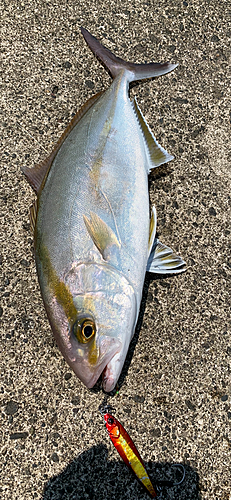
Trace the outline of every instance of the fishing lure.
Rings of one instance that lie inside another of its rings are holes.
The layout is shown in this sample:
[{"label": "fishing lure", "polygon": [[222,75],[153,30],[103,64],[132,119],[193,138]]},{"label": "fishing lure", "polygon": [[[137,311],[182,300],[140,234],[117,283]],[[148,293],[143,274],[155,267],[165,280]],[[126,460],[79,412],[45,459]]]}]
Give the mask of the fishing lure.
[{"label": "fishing lure", "polygon": [[179,467],[183,470],[183,474],[182,478],[179,482],[175,483],[171,481],[156,481],[155,488],[153,485],[148,474],[143,461],[134,443],[122,425],[111,413],[114,410],[110,406],[100,405],[99,410],[104,417],[106,428],[112,442],[122,459],[133,472],[137,478],[142,484],[149,494],[151,498],[157,498],[157,494],[160,492],[160,486],[166,486],[170,487],[179,485],[185,480],[185,467],[181,464],[173,464],[172,467]]},{"label": "fishing lure", "polygon": [[152,498],[157,498],[157,492],[154,487],[145,468],[143,461],[141,457],[132,440],[124,428],[118,420],[110,413],[108,412],[112,410],[110,407],[105,407],[99,410],[103,415],[107,430],[112,442],[123,460],[127,465],[133,471],[137,478],[142,484]]}]

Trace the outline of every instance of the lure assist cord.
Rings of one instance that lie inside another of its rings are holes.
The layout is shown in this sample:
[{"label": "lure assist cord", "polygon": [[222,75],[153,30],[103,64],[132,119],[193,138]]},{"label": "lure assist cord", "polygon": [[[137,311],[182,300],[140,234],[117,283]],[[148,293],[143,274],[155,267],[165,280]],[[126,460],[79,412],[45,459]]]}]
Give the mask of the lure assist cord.
[{"label": "lure assist cord", "polygon": [[152,499],[157,497],[161,500],[162,496],[162,489],[164,486],[169,487],[175,487],[181,485],[185,478],[185,467],[181,464],[174,464],[170,467],[179,468],[182,470],[182,477],[179,482],[175,482],[167,480],[161,481],[155,481],[154,485],[151,481],[142,459],[134,443],[120,422],[111,414],[116,410],[105,403],[100,405],[99,410],[103,416],[107,431],[111,440],[121,457],[128,467],[132,470],[136,477],[146,490]]}]

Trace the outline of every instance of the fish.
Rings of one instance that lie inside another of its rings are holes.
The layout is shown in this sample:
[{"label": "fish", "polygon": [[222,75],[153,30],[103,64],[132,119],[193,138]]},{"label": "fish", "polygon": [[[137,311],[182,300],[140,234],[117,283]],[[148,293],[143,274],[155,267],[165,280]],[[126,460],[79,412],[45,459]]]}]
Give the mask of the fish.
[{"label": "fish", "polygon": [[31,168],[23,166],[22,171],[38,196],[30,210],[31,227],[34,235],[34,249],[37,272],[44,304],[54,337],[66,361],[86,387],[92,388],[101,376],[103,390],[108,393],[114,389],[119,378],[138,319],[144,281],[146,271],[161,274],[178,273],[185,270],[185,261],[156,238],[157,215],[155,207],[149,208],[148,175],[153,169],[174,158],[159,145],[152,133],[135,99],[131,101],[129,95],[129,84],[134,81],[156,77],[168,73],[176,68],[177,64],[165,63],[134,64],[115,56],[84,28],[80,28],[85,40],[95,55],[109,71],[113,78],[109,88],[91,97],[76,114],[64,132],[47,160]]},{"label": "fish", "polygon": [[136,477],[141,483],[148,493],[151,498],[157,498],[157,493],[156,489],[153,485],[146,469],[143,461],[134,443],[129,435],[120,422],[106,409],[106,411],[104,414],[104,419],[107,431],[113,444],[121,457],[128,467],[132,470]]}]

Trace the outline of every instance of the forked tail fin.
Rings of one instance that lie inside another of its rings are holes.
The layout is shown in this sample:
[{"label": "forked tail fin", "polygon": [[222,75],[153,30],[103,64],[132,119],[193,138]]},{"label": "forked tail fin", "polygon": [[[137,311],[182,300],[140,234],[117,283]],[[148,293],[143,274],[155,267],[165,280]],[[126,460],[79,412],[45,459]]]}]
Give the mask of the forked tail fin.
[{"label": "forked tail fin", "polygon": [[160,76],[170,72],[176,68],[178,64],[164,63],[158,63],[138,64],[127,62],[120,58],[115,56],[110,50],[106,48],[93,36],[84,28],[81,28],[81,31],[87,43],[93,52],[103,63],[109,70],[114,79],[122,70],[127,70],[128,74],[128,81],[132,82],[133,81]]}]

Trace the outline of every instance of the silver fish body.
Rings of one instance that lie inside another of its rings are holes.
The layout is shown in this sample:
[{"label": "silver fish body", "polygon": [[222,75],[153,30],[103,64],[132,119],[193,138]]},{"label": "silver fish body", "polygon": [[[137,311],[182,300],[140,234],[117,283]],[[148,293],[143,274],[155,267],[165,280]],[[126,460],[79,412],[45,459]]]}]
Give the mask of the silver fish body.
[{"label": "silver fish body", "polygon": [[[86,109],[74,127],[67,133],[44,174],[44,164],[41,184],[38,188],[38,198],[34,220],[35,258],[43,299],[55,338],[66,360],[87,387],[92,387],[103,372],[103,387],[108,392],[114,388],[123,366],[131,338],[134,333],[139,311],[147,263],[151,272],[163,272],[163,257],[166,261],[166,247],[161,249],[159,243],[154,239],[156,222],[154,210],[150,228],[148,184],[148,174],[152,168],[172,158],[154,139],[136,103],[131,102],[128,95],[129,81],[138,78],[132,65],[116,58],[84,29],[84,35],[93,50],[100,48],[114,77],[113,84]],[[167,270],[184,270],[184,262],[168,248],[167,257]],[[156,270],[151,269],[152,264],[159,259]],[[174,68],[170,65],[162,70],[166,72]],[[112,67],[108,62],[108,52],[112,61]]]}]

